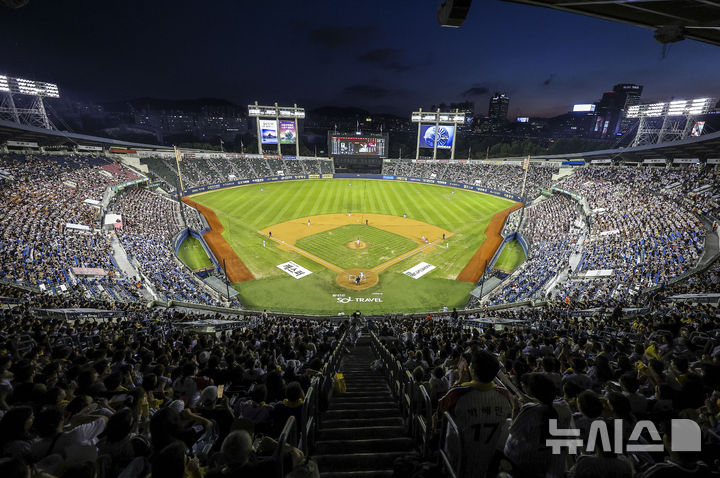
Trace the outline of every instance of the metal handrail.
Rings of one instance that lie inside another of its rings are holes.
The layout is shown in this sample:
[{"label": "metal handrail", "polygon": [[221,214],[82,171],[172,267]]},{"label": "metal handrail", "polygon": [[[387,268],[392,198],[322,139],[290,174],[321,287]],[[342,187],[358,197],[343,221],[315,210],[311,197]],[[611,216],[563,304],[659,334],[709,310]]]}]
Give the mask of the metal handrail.
[{"label": "metal handrail", "polygon": [[294,416],[289,416],[278,439],[277,447],[273,454],[276,468],[276,476],[279,478],[284,478],[285,475],[284,470],[284,450],[286,443],[294,447],[293,443],[297,443],[297,424]]},{"label": "metal handrail", "polygon": [[313,383],[309,388],[302,406],[300,432],[300,440],[299,447],[303,453],[308,454],[310,447],[310,443],[314,438],[314,432],[315,418],[317,411],[317,403],[316,393],[314,387],[317,383],[315,379],[313,379]]},{"label": "metal handrail", "polygon": [[428,393],[424,385],[419,385],[419,391],[421,398],[415,419],[417,426],[416,430],[421,446],[421,456],[424,457],[428,456],[429,446],[432,435],[432,404]]},{"label": "metal handrail", "polygon": [[[448,412],[444,412],[443,417],[444,424],[442,428],[439,451],[441,463],[451,478],[456,478],[461,475],[462,460],[463,460],[461,435],[458,427],[452,417]],[[455,457],[455,463],[453,466],[453,459],[452,455],[447,449],[448,442],[451,435],[453,436],[456,444],[455,450],[457,453],[457,457]]]}]

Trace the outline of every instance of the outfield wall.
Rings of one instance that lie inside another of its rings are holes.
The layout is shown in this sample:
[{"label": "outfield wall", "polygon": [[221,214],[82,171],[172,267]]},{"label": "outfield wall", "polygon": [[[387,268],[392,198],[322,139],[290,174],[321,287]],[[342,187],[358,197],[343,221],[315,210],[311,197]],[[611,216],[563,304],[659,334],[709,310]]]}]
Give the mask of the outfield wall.
[{"label": "outfield wall", "polygon": [[184,190],[182,195],[186,196],[233,187],[252,184],[294,180],[317,179],[375,179],[395,181],[410,182],[439,185],[479,192],[508,199],[522,203],[522,198],[514,194],[489,188],[461,183],[424,178],[374,174],[361,174],[337,173],[335,174],[317,174],[274,176],[260,178],[246,179],[241,179],[204,186],[200,186]]}]

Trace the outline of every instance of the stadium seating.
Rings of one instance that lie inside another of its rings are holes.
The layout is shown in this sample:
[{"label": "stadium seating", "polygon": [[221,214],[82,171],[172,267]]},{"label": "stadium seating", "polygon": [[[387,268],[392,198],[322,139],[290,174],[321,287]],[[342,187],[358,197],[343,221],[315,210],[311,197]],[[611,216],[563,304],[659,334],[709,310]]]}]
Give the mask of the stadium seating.
[{"label": "stadium seating", "polygon": [[[720,443],[720,333],[717,300],[704,301],[720,286],[720,262],[704,263],[712,216],[718,213],[719,172],[705,167],[658,169],[631,167],[582,168],[553,184],[554,168],[530,168],[527,206],[509,217],[502,234],[520,232],[529,245],[528,260],[510,275],[493,272],[503,282],[481,303],[474,299],[467,311],[407,317],[313,319],[206,307],[222,303],[175,256],[171,239],[186,227],[201,231],[206,224],[195,210],[160,193],[139,186],[117,192],[103,210],[122,215],[122,229],[101,231],[101,202],[109,188],[140,177],[139,173],[101,157],[66,154],[38,155],[0,154],[0,350],[0,474],[32,468],[57,476],[162,476],[159,467],[175,448],[190,449],[199,461],[185,464],[187,474],[218,477],[221,470],[277,476],[311,467],[302,456],[311,456],[324,476],[410,476],[441,471],[458,476],[495,476],[502,468],[514,476],[584,476],[589,463],[627,471],[626,476],[678,476],[679,470],[716,471]],[[584,440],[595,420],[623,419],[622,438],[627,441],[636,422],[649,420],[664,434],[676,418],[692,418],[701,429],[701,453],[662,451],[628,454],[630,462],[581,449],[578,455],[551,456],[545,447],[527,448],[543,437],[547,417],[557,417],[563,428],[578,427]],[[236,177],[331,173],[328,161],[222,158],[182,162],[189,186],[204,185]],[[519,166],[387,162],[385,173],[478,184],[518,194]],[[474,401],[499,417],[481,445],[466,440],[470,429],[458,405]],[[151,170],[169,185],[174,184],[174,161],[151,159]],[[248,463],[237,461],[248,440],[259,448]],[[123,250],[140,277],[125,273],[117,250]],[[666,286],[703,262],[702,273]],[[612,268],[612,276],[593,278],[588,272]],[[494,370],[490,357],[500,370],[489,378],[477,370]],[[516,306],[512,303],[543,299],[531,305]],[[147,304],[154,293],[162,302]],[[539,192],[556,186],[553,195]],[[165,300],[182,301],[177,308]]]}]

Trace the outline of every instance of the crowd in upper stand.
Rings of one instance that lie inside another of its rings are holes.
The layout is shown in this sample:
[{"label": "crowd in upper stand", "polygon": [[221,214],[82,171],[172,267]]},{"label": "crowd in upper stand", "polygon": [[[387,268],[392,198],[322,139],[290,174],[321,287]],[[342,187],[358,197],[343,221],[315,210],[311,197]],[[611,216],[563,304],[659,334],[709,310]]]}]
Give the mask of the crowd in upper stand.
[{"label": "crowd in upper stand", "polygon": [[[409,161],[386,161],[383,165],[382,174],[409,177],[419,177],[481,186],[487,188],[510,193],[521,196],[522,190],[524,171],[521,167],[508,165],[428,162],[422,161],[415,162]],[[525,191],[526,199],[531,200],[538,196],[542,190],[550,187],[552,175],[558,172],[558,167],[533,167],[528,171]]]},{"label": "crowd in upper stand", "polygon": [[[412,376],[414,383],[426,387],[435,414],[435,433],[440,434],[441,412],[448,411],[460,429],[466,468],[460,472],[463,477],[497,476],[498,469],[509,471],[512,477],[704,477],[720,469],[720,334],[718,308],[710,306],[668,304],[658,295],[642,317],[623,317],[621,310],[599,310],[590,317],[574,316],[570,304],[560,303],[544,309],[515,309],[482,314],[484,318],[529,321],[503,330],[458,327],[455,321],[398,319],[373,321],[371,326],[393,355]],[[594,451],[587,451],[593,421],[600,420],[609,425],[610,434],[614,433],[613,420],[622,419],[622,443],[635,443],[629,437],[640,420],[651,420],[661,435],[656,438],[643,434],[639,443],[662,443],[661,438],[670,433],[670,419],[687,418],[701,426],[701,453],[670,451],[669,440],[655,452],[617,452],[601,449],[599,437]],[[559,429],[580,428],[582,442],[577,455],[553,454],[547,443],[549,418],[556,418]],[[413,388],[411,409],[416,409],[422,398]]]},{"label": "crowd in upper stand", "polygon": [[[305,394],[341,337],[346,325],[338,322],[277,319],[265,316],[242,320],[236,328],[215,334],[184,333],[178,323],[199,318],[173,309],[146,309],[140,304],[124,304],[121,318],[98,321],[68,321],[34,317],[28,308],[101,305],[80,296],[31,296],[12,309],[0,309],[0,437],[0,476],[9,478],[24,477],[32,468],[34,476],[88,478],[188,476],[219,476],[220,470],[230,468],[243,476],[271,476],[275,469],[274,440],[290,415],[299,420]],[[303,454],[293,448],[285,459],[297,465]],[[196,461],[185,461],[186,450],[196,455]],[[11,292],[3,286],[0,297]],[[216,317],[233,321],[237,317]]]},{"label": "crowd in upper stand", "polygon": [[[203,158],[186,157],[180,164],[183,186],[185,188],[215,184],[232,180],[278,176],[281,170],[283,175],[328,174],[335,172],[332,161],[322,160],[304,160],[272,158],[248,158],[238,159],[222,157],[209,159]],[[152,173],[162,180],[169,191],[176,190],[178,183],[177,168],[174,160],[162,158],[152,158],[142,160],[149,168]]]}]

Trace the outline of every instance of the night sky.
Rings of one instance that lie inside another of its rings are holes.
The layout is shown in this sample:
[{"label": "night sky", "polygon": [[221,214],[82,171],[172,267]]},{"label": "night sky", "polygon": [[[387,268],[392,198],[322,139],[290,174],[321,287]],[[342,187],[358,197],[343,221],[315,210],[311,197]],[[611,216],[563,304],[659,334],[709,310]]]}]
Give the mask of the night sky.
[{"label": "night sky", "polygon": [[667,58],[661,59],[662,47],[647,29],[545,9],[490,0],[476,0],[462,29],[441,28],[435,16],[440,0],[364,0],[360,1],[278,0],[174,0],[33,0],[25,7],[14,11],[0,6],[0,73],[59,84],[60,90],[82,100],[101,101],[142,97],[177,98],[220,97],[243,105],[248,101],[293,103],[310,108],[323,105],[356,106],[408,116],[416,107],[467,100],[476,101],[476,113],[485,113],[490,92],[507,91],[511,97],[510,116],[548,116],[567,112],[573,103],[594,102],[616,83],[633,82],[645,85],[643,100],[720,95],[720,48],[690,40],[671,45]]}]

